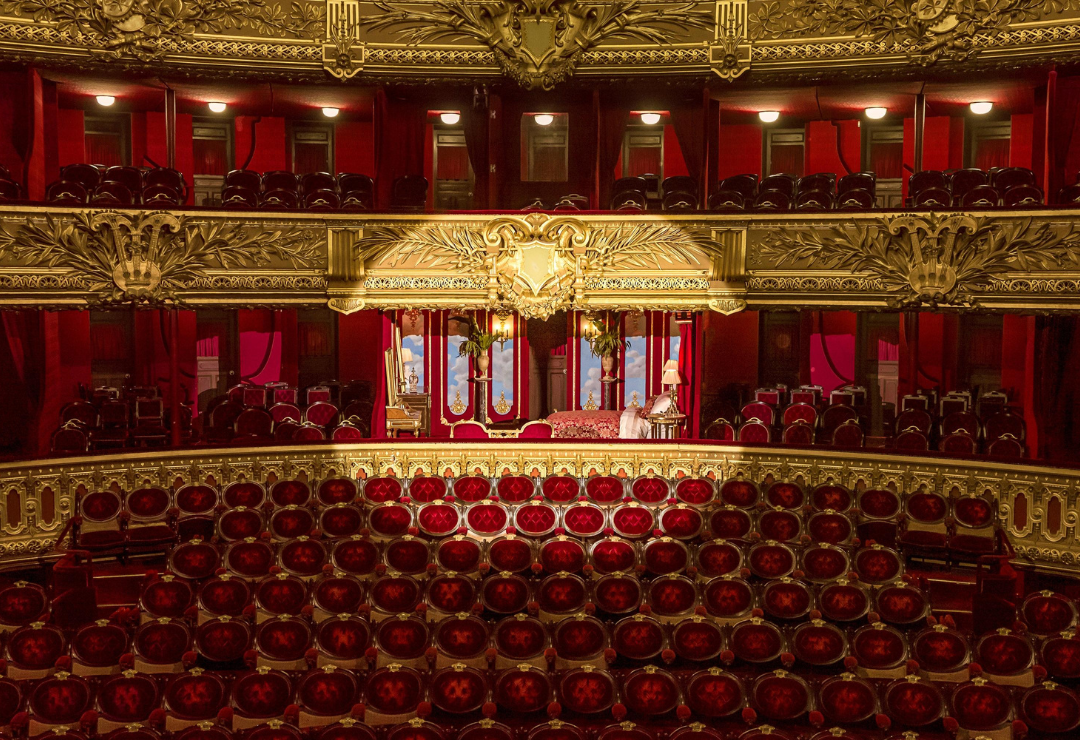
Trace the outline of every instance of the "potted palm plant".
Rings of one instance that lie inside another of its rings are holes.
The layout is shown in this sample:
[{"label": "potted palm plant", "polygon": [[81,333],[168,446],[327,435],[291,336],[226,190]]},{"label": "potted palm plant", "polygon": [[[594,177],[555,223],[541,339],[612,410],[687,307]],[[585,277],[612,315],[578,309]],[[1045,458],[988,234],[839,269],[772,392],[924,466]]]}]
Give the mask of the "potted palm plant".
[{"label": "potted palm plant", "polygon": [[480,329],[475,322],[471,321],[469,337],[459,347],[459,356],[472,356],[475,362],[477,377],[486,378],[490,363],[490,358],[487,353],[490,348],[497,340],[496,335]]},{"label": "potted palm plant", "polygon": [[609,323],[604,323],[599,326],[599,331],[590,341],[591,353],[595,356],[600,358],[603,371],[603,378],[610,378],[614,364],[615,354],[629,347],[629,342],[619,336],[619,327],[621,323],[621,313],[615,316],[613,321]]}]

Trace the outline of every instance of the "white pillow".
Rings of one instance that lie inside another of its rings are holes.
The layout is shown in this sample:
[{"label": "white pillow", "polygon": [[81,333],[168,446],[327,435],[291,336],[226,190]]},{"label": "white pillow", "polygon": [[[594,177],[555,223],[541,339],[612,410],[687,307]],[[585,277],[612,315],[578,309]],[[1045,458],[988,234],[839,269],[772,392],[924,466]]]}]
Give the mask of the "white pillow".
[{"label": "white pillow", "polygon": [[656,396],[650,414],[662,414],[667,412],[670,406],[671,402],[669,393],[665,392]]}]

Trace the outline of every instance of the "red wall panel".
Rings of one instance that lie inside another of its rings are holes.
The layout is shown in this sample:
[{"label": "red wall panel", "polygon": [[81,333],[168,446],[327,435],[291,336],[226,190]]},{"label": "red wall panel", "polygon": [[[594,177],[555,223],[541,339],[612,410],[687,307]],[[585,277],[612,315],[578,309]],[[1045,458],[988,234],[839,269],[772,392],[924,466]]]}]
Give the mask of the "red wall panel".
[{"label": "red wall panel", "polygon": [[761,125],[754,124],[720,125],[718,168],[716,180],[721,180],[730,176],[749,173],[761,175],[763,166],[762,147],[763,131]]},{"label": "red wall panel", "polygon": [[285,118],[275,117],[263,117],[259,118],[242,116],[235,119],[235,165],[238,169],[243,166],[251,153],[251,159],[246,169],[263,172],[287,169],[287,144]]}]

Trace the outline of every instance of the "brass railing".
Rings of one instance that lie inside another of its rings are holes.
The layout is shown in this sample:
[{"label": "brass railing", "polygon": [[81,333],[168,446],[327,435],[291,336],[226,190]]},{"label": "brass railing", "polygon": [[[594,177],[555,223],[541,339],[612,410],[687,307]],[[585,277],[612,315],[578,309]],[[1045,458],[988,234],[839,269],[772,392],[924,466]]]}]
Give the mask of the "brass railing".
[{"label": "brass railing", "polygon": [[151,451],[0,464],[0,558],[16,559],[47,554],[73,513],[77,494],[109,488],[127,491],[146,485],[174,487],[197,481],[222,485],[242,478],[259,481],[298,478],[316,481],[333,475],[366,476],[392,473],[399,476],[480,474],[499,476],[507,473],[543,476],[551,473],[683,476],[744,477],[757,481],[786,480],[810,486],[831,481],[855,488],[891,486],[903,493],[924,489],[955,496],[972,493],[996,498],[1000,523],[1017,553],[1017,562],[1043,569],[1075,570],[1080,560],[1080,541],[1078,537],[1080,470],[982,460],[962,460],[821,449],[812,451],[778,448],[750,448],[712,443],[613,442],[609,443],[470,441],[469,445],[423,441],[392,441],[357,444],[235,449]]}]

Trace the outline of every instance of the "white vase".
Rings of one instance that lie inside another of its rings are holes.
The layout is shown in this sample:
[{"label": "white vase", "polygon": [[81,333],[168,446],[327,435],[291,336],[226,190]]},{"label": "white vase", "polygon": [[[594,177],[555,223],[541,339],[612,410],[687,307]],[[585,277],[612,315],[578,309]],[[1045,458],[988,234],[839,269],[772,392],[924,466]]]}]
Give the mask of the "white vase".
[{"label": "white vase", "polygon": [[476,356],[476,365],[477,377],[484,378],[488,377],[488,371],[490,363],[490,357],[485,354]]},{"label": "white vase", "polygon": [[604,376],[606,378],[610,378],[614,363],[614,357],[611,355],[606,355],[601,358],[601,362]]}]

